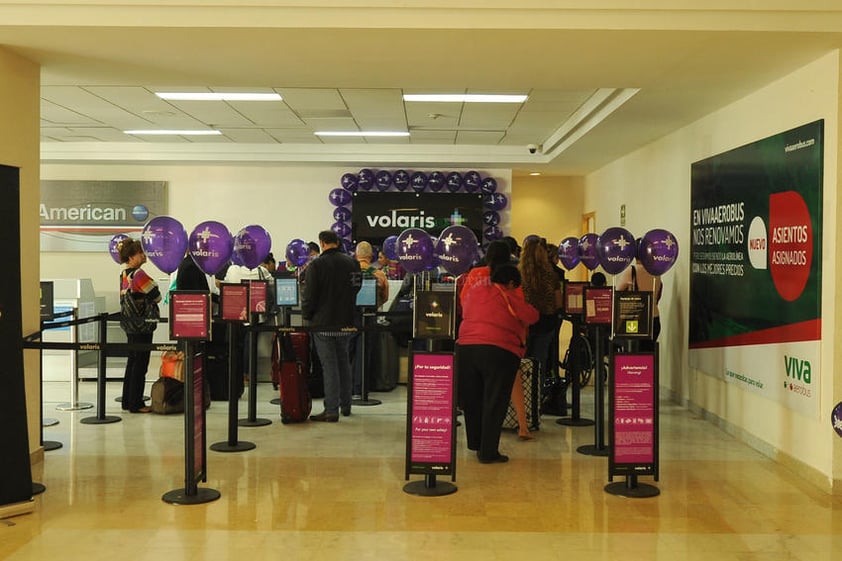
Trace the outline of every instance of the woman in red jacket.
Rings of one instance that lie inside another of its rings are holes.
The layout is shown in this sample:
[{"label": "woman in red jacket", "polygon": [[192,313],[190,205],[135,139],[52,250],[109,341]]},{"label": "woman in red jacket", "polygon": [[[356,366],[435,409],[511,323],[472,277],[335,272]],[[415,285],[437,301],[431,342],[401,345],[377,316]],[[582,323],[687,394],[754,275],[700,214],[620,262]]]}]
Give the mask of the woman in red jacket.
[{"label": "woman in red jacket", "polygon": [[460,399],[464,414],[468,449],[476,451],[480,463],[501,463],[509,460],[498,451],[502,423],[505,416],[520,360],[524,356],[527,327],[539,319],[537,309],[526,303],[519,289],[521,278],[516,266],[506,264],[493,268],[489,284],[477,284],[462,294],[462,321],[460,325],[456,351]]}]

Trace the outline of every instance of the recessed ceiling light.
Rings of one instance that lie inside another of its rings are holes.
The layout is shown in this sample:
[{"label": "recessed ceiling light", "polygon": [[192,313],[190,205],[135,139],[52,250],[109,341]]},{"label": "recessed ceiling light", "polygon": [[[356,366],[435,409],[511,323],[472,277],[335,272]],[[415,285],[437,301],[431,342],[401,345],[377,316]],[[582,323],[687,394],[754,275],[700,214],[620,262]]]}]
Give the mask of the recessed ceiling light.
[{"label": "recessed ceiling light", "polygon": [[453,102],[476,103],[523,103],[529,97],[526,95],[506,95],[484,94],[404,94],[403,99],[410,102]]},{"label": "recessed ceiling light", "polygon": [[539,176],[542,174],[539,172],[530,172],[529,175],[532,176]]},{"label": "recessed ceiling light", "polygon": [[155,95],[165,100],[192,101],[279,101],[283,99],[278,93],[259,93],[205,92],[156,92]]},{"label": "recessed ceiling light", "polygon": [[313,135],[322,136],[347,137],[403,137],[410,136],[410,133],[405,131],[316,131]]},{"label": "recessed ceiling light", "polygon": [[221,135],[223,132],[216,130],[128,130],[124,131],[124,134],[135,135],[172,135],[187,136],[210,135]]}]

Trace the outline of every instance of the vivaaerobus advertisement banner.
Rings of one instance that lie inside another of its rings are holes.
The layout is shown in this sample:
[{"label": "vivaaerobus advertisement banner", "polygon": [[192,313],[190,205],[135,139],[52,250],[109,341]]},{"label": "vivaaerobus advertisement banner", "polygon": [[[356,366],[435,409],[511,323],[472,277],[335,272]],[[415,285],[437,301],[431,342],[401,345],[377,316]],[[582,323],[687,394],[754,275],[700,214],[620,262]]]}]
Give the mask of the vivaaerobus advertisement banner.
[{"label": "vivaaerobus advertisement banner", "polygon": [[691,195],[690,363],[693,367],[778,402],[811,417],[818,417],[820,367],[823,150],[823,121],[817,121],[692,164]]}]

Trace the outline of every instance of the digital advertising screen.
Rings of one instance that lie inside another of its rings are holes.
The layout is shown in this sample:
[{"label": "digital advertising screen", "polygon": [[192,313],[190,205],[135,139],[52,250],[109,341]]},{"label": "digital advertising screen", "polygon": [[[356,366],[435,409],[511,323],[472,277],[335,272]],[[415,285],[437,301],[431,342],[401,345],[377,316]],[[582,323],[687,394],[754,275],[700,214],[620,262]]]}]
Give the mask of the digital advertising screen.
[{"label": "digital advertising screen", "polygon": [[275,286],[276,304],[279,306],[297,306],[299,303],[299,298],[298,281],[296,278],[286,277],[275,277]]}]

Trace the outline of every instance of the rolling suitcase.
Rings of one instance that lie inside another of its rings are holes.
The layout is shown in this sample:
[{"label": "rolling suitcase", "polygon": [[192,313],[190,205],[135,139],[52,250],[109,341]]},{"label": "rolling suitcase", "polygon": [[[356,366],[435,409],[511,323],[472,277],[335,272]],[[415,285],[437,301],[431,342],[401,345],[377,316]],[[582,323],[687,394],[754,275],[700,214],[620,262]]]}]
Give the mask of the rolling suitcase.
[{"label": "rolling suitcase", "polygon": [[[539,370],[536,359],[526,357],[521,360],[517,376],[514,383],[522,383],[528,428],[533,431],[539,429],[540,419],[541,392]],[[503,424],[503,428],[518,429],[518,424],[516,412],[513,406],[510,402]]]},{"label": "rolling suitcase", "polygon": [[276,375],[280,391],[281,409],[281,420],[283,424],[306,421],[309,416],[312,408],[312,400],[308,387],[307,373],[309,362],[309,336],[305,333],[284,333],[279,335],[279,344],[274,346],[279,350],[279,356],[277,361],[273,359],[273,380]]}]

